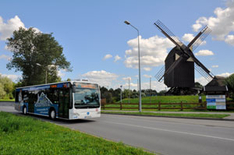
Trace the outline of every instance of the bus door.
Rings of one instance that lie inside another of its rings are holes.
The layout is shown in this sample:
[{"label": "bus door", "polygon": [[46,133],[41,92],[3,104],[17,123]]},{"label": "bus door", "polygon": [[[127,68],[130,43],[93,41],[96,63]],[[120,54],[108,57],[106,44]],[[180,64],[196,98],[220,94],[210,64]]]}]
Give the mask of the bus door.
[{"label": "bus door", "polygon": [[59,114],[58,112],[59,117],[66,118],[68,118],[69,114],[68,116],[68,110],[70,109],[68,109],[70,101],[70,98],[69,89],[60,89],[59,92]]}]

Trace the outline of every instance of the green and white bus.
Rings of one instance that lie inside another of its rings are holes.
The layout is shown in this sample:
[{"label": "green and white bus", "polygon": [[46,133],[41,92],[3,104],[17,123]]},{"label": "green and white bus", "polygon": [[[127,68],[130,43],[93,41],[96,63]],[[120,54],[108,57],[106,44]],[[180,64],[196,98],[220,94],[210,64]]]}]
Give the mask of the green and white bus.
[{"label": "green and white bus", "polygon": [[72,120],[75,119],[82,119],[95,118],[100,117],[101,113],[101,104],[100,88],[98,84],[90,82],[86,80],[79,81],[74,81],[66,82],[54,83],[39,85],[16,88],[15,109],[22,112],[24,114],[34,114],[39,115],[48,116],[52,119],[57,119],[55,118]]}]

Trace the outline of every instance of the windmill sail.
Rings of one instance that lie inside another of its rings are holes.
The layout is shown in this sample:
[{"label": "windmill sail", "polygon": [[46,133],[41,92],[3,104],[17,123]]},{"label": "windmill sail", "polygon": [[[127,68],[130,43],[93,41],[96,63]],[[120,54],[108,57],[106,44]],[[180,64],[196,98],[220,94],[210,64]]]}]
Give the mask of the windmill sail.
[{"label": "windmill sail", "polygon": [[210,30],[206,25],[197,35],[195,38],[194,36],[194,38],[187,46],[188,48],[192,47],[193,51],[199,46],[210,33],[211,32],[211,28]]},{"label": "windmill sail", "polygon": [[169,39],[178,47],[180,48],[185,45],[170,31],[160,20],[158,20],[154,23],[162,33]]},{"label": "windmill sail", "polygon": [[160,83],[163,79],[163,77],[165,70],[165,65],[164,65],[155,76],[155,77]]}]

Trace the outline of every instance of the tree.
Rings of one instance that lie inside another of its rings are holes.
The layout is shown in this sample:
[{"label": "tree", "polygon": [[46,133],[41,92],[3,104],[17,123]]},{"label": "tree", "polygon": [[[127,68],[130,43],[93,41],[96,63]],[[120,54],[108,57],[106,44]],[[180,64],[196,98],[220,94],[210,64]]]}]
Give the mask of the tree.
[{"label": "tree", "polygon": [[35,29],[31,28],[27,29],[19,28],[19,30],[13,32],[13,36],[7,39],[7,47],[13,54],[12,60],[7,64],[7,69],[11,69],[15,68],[15,71],[22,71],[22,84],[25,85],[41,84],[45,82],[45,78],[47,77],[47,82],[56,82],[62,80],[58,75],[57,69],[65,69],[71,72],[70,63],[66,59],[63,53],[63,48],[55,39],[52,35],[52,33],[50,34],[37,33]]},{"label": "tree", "polygon": [[161,96],[165,95],[167,91],[166,90],[162,90],[157,94],[160,96]]},{"label": "tree", "polygon": [[104,97],[106,99],[106,103],[112,103],[112,94],[110,92],[106,91],[103,95],[103,99]]},{"label": "tree", "polygon": [[195,82],[195,88],[199,88],[202,89],[203,87],[199,82]]},{"label": "tree", "polygon": [[2,97],[3,99],[6,94],[6,91],[5,93],[3,85],[4,84],[0,83],[0,100]]},{"label": "tree", "polygon": [[233,93],[234,95],[234,74],[233,74],[231,75],[225,79],[225,82],[228,87],[228,89],[230,93],[230,94],[232,97],[233,99],[234,97]]},{"label": "tree", "polygon": [[6,96],[8,98],[13,98],[13,94],[12,93],[14,89],[14,84],[11,79],[10,79],[7,77],[1,76],[0,74],[0,98],[4,98]]}]

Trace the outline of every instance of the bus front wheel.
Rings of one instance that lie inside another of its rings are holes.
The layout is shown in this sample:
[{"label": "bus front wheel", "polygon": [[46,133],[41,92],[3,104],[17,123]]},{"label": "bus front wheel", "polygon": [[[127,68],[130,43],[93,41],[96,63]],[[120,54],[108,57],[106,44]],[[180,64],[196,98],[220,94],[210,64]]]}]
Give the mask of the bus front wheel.
[{"label": "bus front wheel", "polygon": [[50,115],[49,115],[52,120],[55,120],[56,118],[56,113],[54,109],[53,109],[51,110],[50,111]]}]

